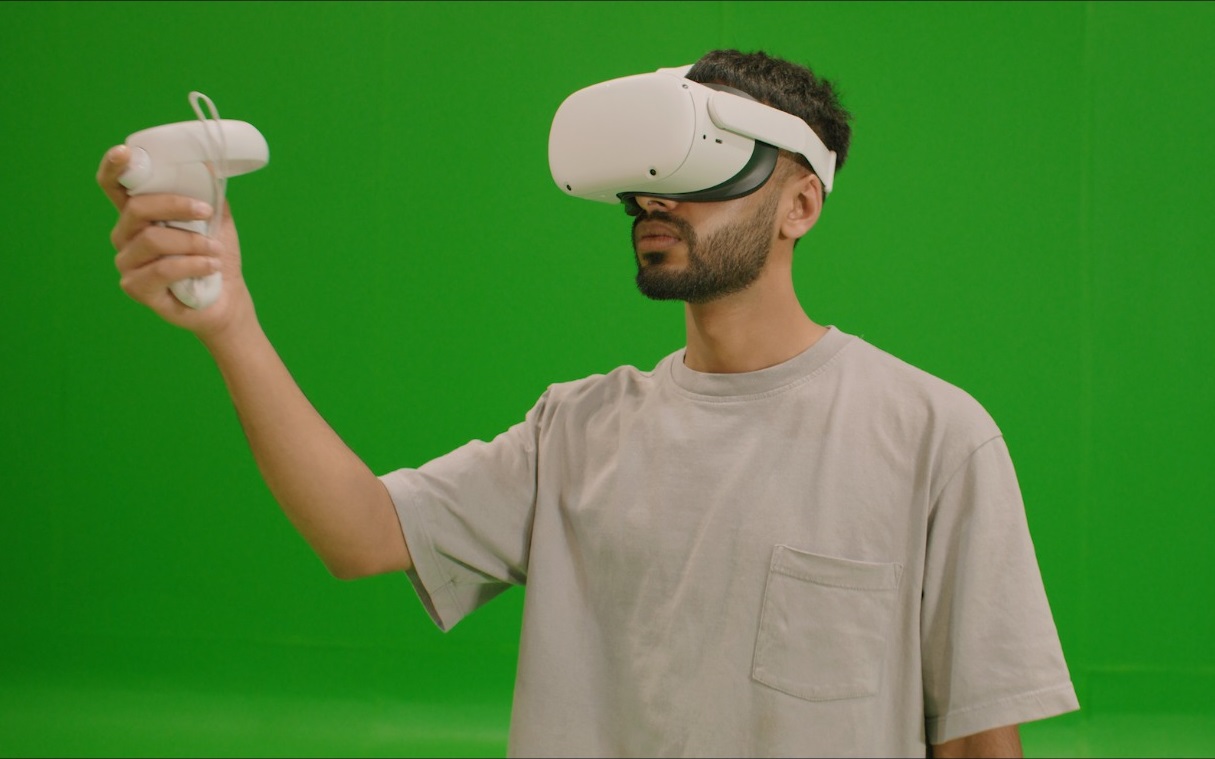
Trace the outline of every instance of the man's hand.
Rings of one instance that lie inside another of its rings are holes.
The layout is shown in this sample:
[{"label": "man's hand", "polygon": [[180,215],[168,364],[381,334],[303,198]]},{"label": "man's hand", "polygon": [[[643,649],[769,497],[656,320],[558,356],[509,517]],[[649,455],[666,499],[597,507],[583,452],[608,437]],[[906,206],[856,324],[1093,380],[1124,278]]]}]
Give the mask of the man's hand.
[{"label": "man's hand", "polygon": [[[217,239],[186,231],[163,226],[161,221],[210,220],[213,211],[208,205],[185,196],[165,194],[129,195],[117,179],[126,169],[130,159],[129,149],[121,145],[108,150],[97,171],[97,182],[120,214],[110,238],[116,251],[115,264],[121,276],[121,288],[133,299],[147,306],[167,321],[192,331],[205,341],[216,338],[236,324],[247,323],[253,319],[253,307],[241,275],[239,243],[234,223],[226,203]],[[205,309],[195,310],[179,302],[168,289],[172,281],[203,276],[222,271],[223,289],[218,301]]]},{"label": "man's hand", "polygon": [[994,729],[959,738],[932,746],[930,755],[935,759],[940,758],[967,757],[979,758],[996,757],[1009,757],[1017,759],[1023,756],[1018,727],[1013,725]]}]

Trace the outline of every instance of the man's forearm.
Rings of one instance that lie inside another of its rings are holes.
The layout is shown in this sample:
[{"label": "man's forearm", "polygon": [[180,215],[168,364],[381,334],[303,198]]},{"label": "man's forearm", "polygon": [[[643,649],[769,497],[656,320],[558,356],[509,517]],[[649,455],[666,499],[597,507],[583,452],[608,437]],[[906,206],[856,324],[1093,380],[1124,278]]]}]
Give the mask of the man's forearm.
[{"label": "man's forearm", "polygon": [[318,413],[304,395],[260,327],[252,324],[238,335],[207,343],[224,379],[257,464],[268,487],[288,517],[336,577],[351,578],[409,567],[409,558],[390,497],[379,480]]}]

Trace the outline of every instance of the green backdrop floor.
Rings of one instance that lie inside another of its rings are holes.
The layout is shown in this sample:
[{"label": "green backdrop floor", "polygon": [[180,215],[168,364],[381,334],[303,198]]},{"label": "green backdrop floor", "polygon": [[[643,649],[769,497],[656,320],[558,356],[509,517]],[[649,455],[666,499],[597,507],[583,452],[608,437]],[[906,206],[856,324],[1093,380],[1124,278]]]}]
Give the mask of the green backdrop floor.
[{"label": "green backdrop floor", "polygon": [[[0,757],[140,757],[231,756],[248,757],[505,756],[510,707],[510,674],[476,660],[501,661],[500,652],[486,651],[484,657],[450,657],[441,650],[416,652],[412,665],[400,651],[373,651],[256,643],[89,641],[88,645],[44,638],[32,643],[8,643],[0,676]],[[1209,757],[1215,755],[1215,723],[1210,704],[1195,703],[1184,714],[1087,710],[1021,727],[1026,757]],[[1144,698],[1145,709],[1156,701]]]},{"label": "green backdrop floor", "polygon": [[[132,756],[137,757],[229,756],[234,757],[381,757],[505,756],[509,703],[436,703],[328,697],[318,693],[296,695],[217,693],[164,689],[134,689],[121,683],[80,685],[68,683],[6,684],[0,687],[0,754],[7,756],[50,757]],[[1215,726],[1208,716],[1127,714],[1056,718],[1021,728],[1026,757],[1208,757],[1215,754]]]},{"label": "green backdrop floor", "polygon": [[509,704],[434,704],[380,699],[350,700],[317,693],[301,695],[220,693],[162,689],[135,689],[123,684],[75,686],[66,682],[0,689],[0,752],[7,756],[91,757],[96,756],[160,757],[205,756],[261,757],[280,756],[387,757],[504,756]]}]

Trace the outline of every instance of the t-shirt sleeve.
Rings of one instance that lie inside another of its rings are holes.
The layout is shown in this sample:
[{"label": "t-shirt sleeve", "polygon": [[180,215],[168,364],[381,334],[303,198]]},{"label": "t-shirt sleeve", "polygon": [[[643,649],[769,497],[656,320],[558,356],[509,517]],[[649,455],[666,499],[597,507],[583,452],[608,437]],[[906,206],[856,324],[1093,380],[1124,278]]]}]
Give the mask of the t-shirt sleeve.
[{"label": "t-shirt sleeve", "polygon": [[948,479],[935,501],[929,524],[922,611],[922,653],[927,737],[933,745],[989,729],[1050,717],[1079,708],[1041,578],[1014,469],[1003,437],[995,437],[977,448]]},{"label": "t-shirt sleeve", "polygon": [[535,501],[537,462],[537,428],[548,394],[544,395],[523,421],[486,443],[477,439],[415,469],[400,469],[380,477],[392,497],[414,566],[408,575],[431,619],[444,631],[512,585],[523,585],[526,579]]}]

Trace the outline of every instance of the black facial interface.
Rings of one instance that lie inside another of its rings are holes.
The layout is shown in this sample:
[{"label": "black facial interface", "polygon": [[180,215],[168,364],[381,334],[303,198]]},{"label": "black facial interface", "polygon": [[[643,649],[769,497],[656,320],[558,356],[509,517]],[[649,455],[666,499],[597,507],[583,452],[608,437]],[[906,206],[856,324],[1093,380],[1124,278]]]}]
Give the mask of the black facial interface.
[{"label": "black facial interface", "polygon": [[755,141],[753,152],[749,160],[738,173],[729,179],[715,186],[702,190],[684,193],[668,194],[641,192],[624,192],[617,195],[625,205],[626,213],[631,216],[637,216],[641,210],[634,196],[642,195],[673,200],[681,202],[712,201],[728,200],[746,196],[758,190],[771,176],[777,163],[778,149],[767,143]]}]

